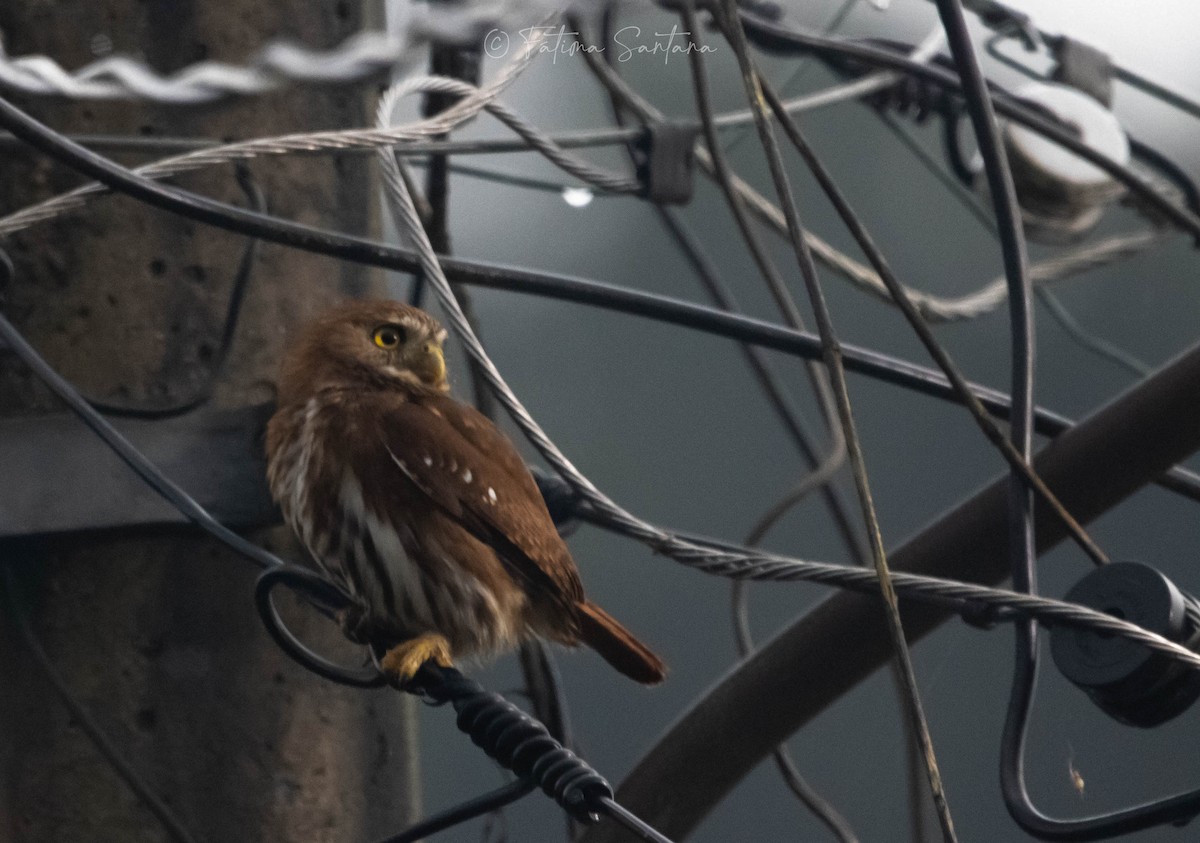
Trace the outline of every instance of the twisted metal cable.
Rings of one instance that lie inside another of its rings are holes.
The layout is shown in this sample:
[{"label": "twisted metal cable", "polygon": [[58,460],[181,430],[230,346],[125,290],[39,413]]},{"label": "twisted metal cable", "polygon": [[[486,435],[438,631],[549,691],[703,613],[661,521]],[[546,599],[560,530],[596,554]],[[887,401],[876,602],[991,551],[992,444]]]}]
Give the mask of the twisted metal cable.
[{"label": "twisted metal cable", "polygon": [[[405,142],[438,137],[476,116],[509,86],[534,56],[542,37],[534,35],[488,86],[476,89],[449,109],[433,117],[382,132],[376,129],[315,132],[256,139],[197,150],[155,161],[137,168],[133,172],[148,178],[161,179],[204,167],[274,155],[388,147]],[[27,207],[0,219],[0,237],[83,206],[88,197],[108,192],[106,186],[93,182],[61,195]],[[458,92],[459,80],[436,76],[415,76],[398,83],[392,89],[396,98],[421,92]]]},{"label": "twisted metal cable", "polygon": [[[529,147],[537,151],[561,169],[603,191],[613,193],[633,193],[640,188],[639,182],[634,178],[596,166],[567,152],[546,134],[499,101],[491,100],[483,107],[528,143]],[[402,83],[388,88],[380,98],[376,110],[376,128],[390,127],[392,115],[401,99],[416,92],[411,86]],[[456,95],[466,97],[477,94],[480,89],[466,82],[446,77],[432,77],[438,80],[437,86],[421,87],[421,91]]]},{"label": "twisted metal cable", "polygon": [[[310,133],[258,139],[197,150],[146,164],[133,171],[148,178],[161,179],[213,165],[248,160],[267,155],[389,148],[403,142],[439,137],[486,111],[507,125],[529,145],[565,171],[607,193],[633,193],[641,187],[636,179],[600,168],[567,152],[544,133],[495,99],[533,56],[533,43],[520,60],[508,65],[507,72],[484,89],[448,77],[424,76],[410,78],[388,89],[385,100],[381,100],[379,112],[389,114],[399,100],[415,93],[447,93],[465,97],[456,105],[432,118],[386,130],[372,129]],[[68,192],[20,210],[0,219],[0,238],[83,206],[89,198],[109,192],[103,185],[93,182]]]},{"label": "twisted metal cable", "polygon": [[[810,562],[689,537],[646,523],[611,502],[571,465],[530,417],[508,388],[467,327],[464,345],[480,358],[494,391],[550,464],[572,484],[593,520],[639,541],[689,567],[711,575],[737,579],[773,581],[807,581],[874,594],[879,590],[873,571],[827,563]],[[1200,656],[1158,635],[1123,620],[1074,604],[969,583],[894,571],[893,582],[899,595],[951,607],[957,611],[972,610],[986,620],[1003,621],[1015,616],[1028,616],[1047,624],[1063,624],[1126,637],[1195,669],[1200,669]],[[46,362],[0,314],[0,339],[68,404],[156,492],[223,543],[265,568],[284,564],[278,558],[223,527],[98,415]],[[198,213],[205,208],[240,217],[245,211],[134,176],[130,171],[77,146],[27,117],[11,120],[21,113],[0,97],[0,118],[8,128],[21,130],[22,136],[51,138],[59,159],[78,168],[89,162],[86,172],[105,178],[110,185],[145,199],[148,192],[174,211],[214,225],[214,217]],[[432,261],[434,289],[446,297],[448,320],[456,331],[462,330],[461,316],[434,255],[425,247],[421,248],[422,261]],[[314,250],[314,244],[293,242],[266,229],[258,229],[264,238]],[[0,260],[0,274],[12,272],[12,267]],[[417,228],[416,242],[422,242],[423,229]],[[411,202],[397,201],[397,205],[411,208]],[[595,507],[597,499],[608,506]]]},{"label": "twisted metal cable", "polygon": [[[596,517],[614,529],[683,564],[707,574],[736,579],[775,581],[805,580],[878,594],[879,585],[875,572],[827,563],[811,562],[748,550],[730,551],[702,546],[636,517],[607,496],[586,477],[553,442],[512,391],[472,330],[444,273],[392,155],[380,153],[379,159],[384,172],[392,171],[387,181],[387,198],[397,223],[414,245],[427,279],[444,311],[447,322],[469,356],[476,362],[495,395],[533,446],[579,495]],[[1013,614],[1049,624],[1069,624],[1122,635],[1175,658],[1193,668],[1200,669],[1200,656],[1158,635],[1130,623],[1078,605],[981,586],[894,571],[892,578],[897,593],[964,606],[986,604],[996,620]]]},{"label": "twisted metal cable", "polygon": [[504,18],[504,4],[490,3],[444,4],[410,4],[402,30],[394,34],[378,31],[358,32],[330,50],[316,50],[282,39],[270,42],[241,66],[217,61],[202,61],[165,76],[140,61],[119,55],[105,57],[70,72],[46,55],[8,56],[0,41],[0,85],[26,94],[65,97],[78,100],[138,100],[167,105],[195,105],[234,96],[248,96],[266,93],[291,84],[349,83],[368,78],[394,67],[427,42],[471,43],[480,41],[487,30]]},{"label": "twisted metal cable", "polygon": [[[446,133],[487,109],[509,125],[531,147],[537,149],[566,171],[609,192],[631,193],[637,186],[634,180],[598,168],[566,154],[556,142],[493,99],[532,57],[544,31],[536,28],[526,45],[523,57],[506,67],[492,85],[476,92],[483,100],[462,101],[455,107],[432,118],[401,127],[328,131],[263,138],[197,150],[144,165],[134,171],[149,178],[164,178],[204,167],[273,155],[366,150],[433,138]],[[1050,283],[1123,260],[1161,244],[1172,232],[1158,229],[1115,236],[1030,266],[1030,277],[1037,284]],[[959,297],[941,296],[910,287],[905,289],[910,300],[929,322],[969,320],[993,312],[1007,300],[1006,280],[998,277],[974,292]],[[0,218],[0,238],[83,206],[88,198],[108,192],[102,185],[92,183]],[[845,279],[887,303],[895,303],[882,280],[870,267],[848,256],[811,231],[806,231],[806,239],[815,256]],[[787,225],[779,208],[736,175],[732,178],[736,190],[749,209],[762,221],[783,235]],[[428,91],[463,94],[462,82],[441,77],[414,77],[388,89],[393,102],[409,94]],[[787,102],[787,111],[804,110],[841,100],[840,87]],[[629,89],[630,100],[645,117],[660,118],[662,113]],[[752,113],[745,110],[716,118],[721,126],[744,122]],[[928,55],[937,42],[930,38],[912,55],[918,58]],[[706,149],[697,149],[697,160],[705,170],[713,166]],[[1169,193],[1160,179],[1158,189]]]}]

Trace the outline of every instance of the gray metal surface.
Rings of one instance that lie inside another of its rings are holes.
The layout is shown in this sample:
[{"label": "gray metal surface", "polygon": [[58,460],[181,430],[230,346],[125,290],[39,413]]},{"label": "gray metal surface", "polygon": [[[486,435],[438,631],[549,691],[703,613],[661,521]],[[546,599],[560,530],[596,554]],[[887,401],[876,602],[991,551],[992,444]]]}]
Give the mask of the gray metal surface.
[{"label": "gray metal surface", "polygon": [[[53,414],[0,420],[0,537],[180,522],[180,513],[160,499],[93,434],[70,414]],[[165,421],[120,420],[115,426],[223,523],[241,527],[273,523],[278,517],[267,493],[260,436],[272,408],[267,404],[232,410],[202,411]]]}]

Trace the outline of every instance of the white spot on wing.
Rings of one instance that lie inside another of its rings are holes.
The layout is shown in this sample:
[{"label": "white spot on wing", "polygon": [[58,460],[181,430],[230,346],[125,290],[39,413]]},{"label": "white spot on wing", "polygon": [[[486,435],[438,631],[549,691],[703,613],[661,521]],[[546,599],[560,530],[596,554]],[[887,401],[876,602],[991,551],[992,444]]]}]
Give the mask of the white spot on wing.
[{"label": "white spot on wing", "polygon": [[470,469],[467,469],[462,475],[464,483],[472,483],[473,475]]},{"label": "white spot on wing", "polygon": [[427,467],[432,467],[433,463],[432,457],[428,455],[424,457],[424,462]]},{"label": "white spot on wing", "polygon": [[488,487],[487,494],[489,502],[493,504],[497,503],[497,495],[493,487]]},{"label": "white spot on wing", "polygon": [[408,467],[405,461],[396,456],[390,447],[384,446],[393,461],[409,479],[423,491],[427,494],[431,494],[429,487],[421,482],[421,481]]}]

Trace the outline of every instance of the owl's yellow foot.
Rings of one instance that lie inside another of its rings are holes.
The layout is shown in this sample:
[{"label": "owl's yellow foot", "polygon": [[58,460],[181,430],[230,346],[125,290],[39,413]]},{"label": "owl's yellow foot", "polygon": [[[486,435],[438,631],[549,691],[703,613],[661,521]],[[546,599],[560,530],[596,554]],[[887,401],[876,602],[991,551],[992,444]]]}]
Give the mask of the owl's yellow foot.
[{"label": "owl's yellow foot", "polygon": [[387,651],[380,663],[384,672],[402,684],[410,682],[425,663],[431,661],[442,667],[452,667],[450,642],[442,635],[435,633],[426,633],[402,642]]}]

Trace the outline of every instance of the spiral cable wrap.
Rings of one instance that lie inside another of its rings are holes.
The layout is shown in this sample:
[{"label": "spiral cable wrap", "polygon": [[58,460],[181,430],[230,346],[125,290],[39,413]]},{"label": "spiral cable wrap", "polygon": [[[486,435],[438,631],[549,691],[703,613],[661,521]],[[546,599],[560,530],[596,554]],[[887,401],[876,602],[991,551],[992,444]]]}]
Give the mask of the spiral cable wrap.
[{"label": "spiral cable wrap", "polygon": [[[524,780],[535,784],[580,822],[595,823],[599,818],[599,800],[613,798],[613,789],[606,779],[552,736],[544,725],[498,694],[486,691],[480,684],[452,668],[436,668],[436,680],[421,687],[426,698],[435,704],[451,703],[457,713],[456,726],[489,756]],[[434,671],[428,664],[423,670],[424,675]]]}]

